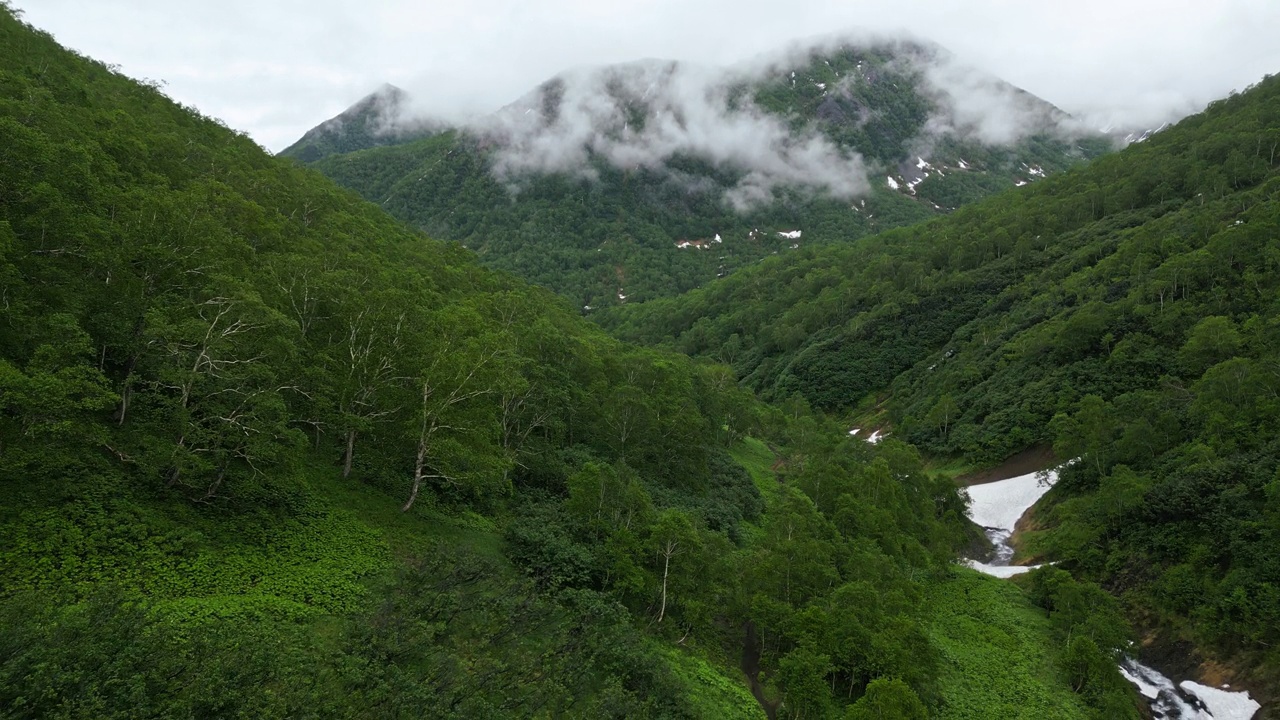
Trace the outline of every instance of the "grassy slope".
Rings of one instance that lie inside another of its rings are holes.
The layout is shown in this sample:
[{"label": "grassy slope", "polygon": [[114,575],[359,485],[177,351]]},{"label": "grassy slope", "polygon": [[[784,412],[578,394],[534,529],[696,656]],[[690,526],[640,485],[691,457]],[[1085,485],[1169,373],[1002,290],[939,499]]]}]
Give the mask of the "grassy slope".
[{"label": "grassy slope", "polygon": [[[293,621],[321,644],[335,648],[345,616],[363,609],[402,564],[446,548],[482,556],[510,580],[517,574],[504,553],[501,522],[470,513],[450,514],[423,508],[412,514],[399,513],[397,501],[356,478],[342,480],[336,467],[317,461],[305,469],[299,490],[307,509],[284,524],[247,516],[213,519],[194,511],[185,503],[138,496],[126,487],[101,487],[87,498],[76,488],[0,483],[0,508],[5,508],[0,526],[0,576],[5,577],[5,594],[59,592],[71,586],[91,595],[107,584],[127,596],[145,598],[165,614],[190,619],[271,617]],[[758,718],[761,712],[732,661],[700,647],[673,648],[656,639],[650,641],[688,697],[709,718]]]},{"label": "grassy slope", "polygon": [[957,568],[953,579],[934,585],[930,590],[928,605],[930,616],[927,629],[930,639],[942,650],[944,661],[939,679],[947,706],[936,716],[941,720],[1062,720],[1089,717],[1080,697],[1072,693],[1059,667],[1053,643],[1049,642],[1050,626],[1042,612],[1033,607],[1018,586],[963,568]]},{"label": "grassy slope", "polygon": [[[943,660],[939,678],[944,707],[936,717],[940,720],[1069,720],[1089,717],[1088,708],[1070,688],[1058,665],[1059,656],[1051,637],[1050,626],[1042,611],[1034,607],[1019,586],[957,566],[953,577],[929,586],[925,628],[931,642],[940,650]],[[734,448],[733,456],[750,473],[767,500],[777,496],[777,482],[771,467],[775,458],[762,442],[749,438]]]}]

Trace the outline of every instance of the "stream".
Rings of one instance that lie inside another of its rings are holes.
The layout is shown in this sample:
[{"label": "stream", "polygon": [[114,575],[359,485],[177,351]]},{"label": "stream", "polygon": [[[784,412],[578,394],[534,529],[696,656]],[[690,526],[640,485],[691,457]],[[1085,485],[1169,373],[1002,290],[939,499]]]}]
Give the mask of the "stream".
[{"label": "stream", "polygon": [[[1008,578],[1040,567],[1011,565],[1014,549],[1009,542],[1017,522],[1035,502],[1046,493],[1057,479],[1057,473],[1052,471],[1029,474],[966,488],[972,500],[969,511],[969,518],[983,528],[994,548],[992,555],[984,560],[968,560],[968,566],[995,577]],[[1247,693],[1215,688],[1188,680],[1176,683],[1156,670],[1140,663],[1135,659],[1126,656],[1120,665],[1121,674],[1136,686],[1148,703],[1155,720],[1250,720],[1261,706]]]}]

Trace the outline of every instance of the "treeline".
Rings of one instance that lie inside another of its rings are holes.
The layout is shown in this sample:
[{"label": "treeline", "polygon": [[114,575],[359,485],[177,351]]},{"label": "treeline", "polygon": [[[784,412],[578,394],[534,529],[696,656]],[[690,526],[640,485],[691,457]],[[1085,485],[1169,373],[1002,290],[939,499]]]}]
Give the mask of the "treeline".
[{"label": "treeline", "polygon": [[465,250],[419,236],[310,171],[270,157],[247,139],[25,26],[7,10],[0,17],[0,584],[0,704],[11,717],[485,717],[749,717],[760,709],[729,668],[747,667],[763,703],[791,717],[864,716],[896,703],[914,713],[946,704],[928,669],[942,660],[922,633],[922,592],[970,537],[955,488],[926,474],[914,449],[892,442],[873,448],[800,406],[762,408],[724,367],[613,341],[553,295],[478,266]]}]

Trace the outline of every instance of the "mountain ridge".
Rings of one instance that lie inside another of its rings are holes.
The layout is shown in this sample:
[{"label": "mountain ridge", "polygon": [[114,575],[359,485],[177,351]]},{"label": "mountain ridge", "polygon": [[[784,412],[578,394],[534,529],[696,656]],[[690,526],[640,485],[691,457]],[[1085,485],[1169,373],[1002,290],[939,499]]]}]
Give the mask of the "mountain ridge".
[{"label": "mountain ridge", "polygon": [[[405,221],[475,250],[488,265],[513,272],[568,296],[581,307],[595,308],[680,293],[795,245],[838,242],[944,213],[998,190],[1031,182],[1111,150],[1112,138],[1084,129],[1055,107],[1001,81],[958,69],[945,51],[918,44],[887,42],[864,45],[830,43],[739,70],[699,67],[658,59],[565,72],[483,119],[431,137],[403,136],[404,142],[320,157],[313,165]],[[710,241],[722,237],[718,253],[689,253],[696,241]],[[760,241],[798,231],[804,234],[785,243]]]}]

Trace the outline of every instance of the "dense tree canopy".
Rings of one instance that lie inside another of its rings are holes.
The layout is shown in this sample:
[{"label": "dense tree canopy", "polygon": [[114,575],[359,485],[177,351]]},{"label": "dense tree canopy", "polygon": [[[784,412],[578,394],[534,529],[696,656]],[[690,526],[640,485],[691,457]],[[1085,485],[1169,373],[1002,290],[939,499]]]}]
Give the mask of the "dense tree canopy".
[{"label": "dense tree canopy", "polygon": [[1047,529],[1027,540],[1030,548],[1129,597],[1133,615],[1223,654],[1243,653],[1263,677],[1273,668],[1279,575],[1267,549],[1274,546],[1278,341],[1277,234],[1280,230],[1280,80],[1272,77],[1120,153],[917,227],[889,232],[838,248],[817,248],[774,259],[683,296],[610,311],[601,321],[621,336],[731,363],[744,382],[767,398],[803,397],[817,407],[893,423],[893,432],[936,457],[959,457],[975,465],[994,464],[1029,446],[1052,445],[1061,459],[1079,458],[1047,500],[1056,506],[1038,516]]},{"label": "dense tree canopy", "polygon": [[[950,577],[954,548],[969,540],[962,499],[949,482],[931,478],[910,446],[864,444],[798,404],[785,411],[760,405],[722,366],[612,340],[554,295],[482,267],[463,248],[426,239],[313,172],[268,155],[247,139],[100,64],[67,52],[5,11],[0,16],[0,604],[0,707],[11,717],[758,717],[764,704],[794,718],[868,707],[943,708],[948,691],[928,673],[941,659],[925,632],[925,588]],[[1042,677],[1044,692],[1067,692],[1065,674]]]}]

